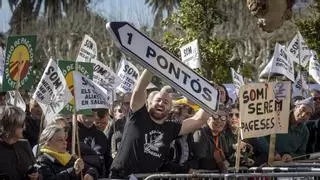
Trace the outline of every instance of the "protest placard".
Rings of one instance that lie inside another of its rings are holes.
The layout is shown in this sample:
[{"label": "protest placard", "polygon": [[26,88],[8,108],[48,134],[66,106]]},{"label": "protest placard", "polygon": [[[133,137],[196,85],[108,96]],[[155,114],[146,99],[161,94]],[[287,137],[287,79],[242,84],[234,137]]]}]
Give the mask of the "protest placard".
[{"label": "protest placard", "polygon": [[256,83],[252,83],[244,85],[240,89],[240,117],[242,129],[242,138],[260,137],[272,134],[279,133],[287,133],[288,129],[289,114],[290,110],[291,88],[291,82],[285,81],[287,82]]},{"label": "protest placard", "polygon": [[180,48],[181,58],[182,62],[184,63],[192,69],[196,69],[201,67],[200,55],[199,50],[198,44],[198,40],[197,39],[185,45]]},{"label": "protest placard", "polygon": [[309,73],[314,80],[319,84],[320,84],[320,62],[319,64],[317,53],[314,51],[312,51],[312,55],[310,59],[309,68]]},{"label": "protest placard", "polygon": [[[67,61],[61,60],[57,62],[65,78],[70,91],[74,96],[74,89],[73,72],[76,68],[75,67],[77,64],[77,69],[81,74],[90,79],[94,78],[93,77],[93,63],[81,62]],[[62,113],[67,114],[73,113],[74,111],[74,98],[72,98],[72,100],[66,105],[62,111]]]},{"label": "protest placard", "polygon": [[56,63],[53,59],[50,59],[46,68],[33,95],[33,99],[37,101],[40,106],[45,114],[46,121],[47,120],[52,120],[52,118],[62,110],[68,102],[72,99],[72,95],[68,87],[65,79],[62,73],[62,72]]},{"label": "protest placard", "polygon": [[237,95],[239,95],[239,90],[242,85],[244,85],[244,81],[242,75],[238,74],[232,67],[231,69],[232,76],[234,87],[235,85],[235,90]]},{"label": "protest placard", "polygon": [[7,91],[16,89],[16,84],[19,80],[21,88],[29,90],[33,83],[31,66],[34,60],[34,54],[36,46],[36,36],[9,36],[7,42],[5,60],[5,67],[3,79],[3,91]]},{"label": "protest placard", "polygon": [[128,61],[124,59],[121,59],[119,66],[118,72],[117,73],[118,77],[122,80],[122,82],[117,88],[117,90],[125,94],[133,91],[136,82],[139,77],[139,72],[137,68],[131,63]]},{"label": "protest placard", "polygon": [[96,43],[93,38],[92,39],[89,35],[85,35],[85,36],[80,47],[80,48],[76,61],[79,62],[91,62],[91,60],[95,60],[97,57],[97,47]]},{"label": "protest placard", "polygon": [[309,88],[307,82],[307,80],[308,72],[304,71],[300,71],[302,72],[298,72],[297,76],[292,88],[293,92],[293,95],[299,95],[305,97],[307,97],[307,92]]},{"label": "protest placard", "polygon": [[20,108],[24,111],[26,111],[26,104],[23,99],[20,93],[18,92],[20,91],[8,91],[6,94],[5,99],[6,99],[6,103],[7,105],[11,105],[14,106],[14,102],[16,97],[15,98],[15,93],[17,92],[17,99],[16,103],[17,102],[15,106]]},{"label": "protest placard", "polygon": [[110,104],[112,103],[112,93],[110,90],[109,92],[105,89],[96,83],[86,77],[82,75],[78,72],[77,71],[73,71],[74,85],[74,89],[75,93],[74,93],[76,101],[76,110],[92,109],[101,108],[110,108]]},{"label": "protest placard", "polygon": [[298,30],[298,32],[290,43],[288,47],[287,48],[288,54],[289,54],[291,59],[298,64],[299,64],[304,67],[306,67],[312,54],[311,55],[311,50],[307,45],[300,32]]},{"label": "protest placard", "polygon": [[91,61],[94,65],[93,70],[93,81],[98,84],[104,88],[108,90],[117,88],[121,83],[122,81],[112,70],[101,62],[97,60],[93,60]]},{"label": "protest placard", "polygon": [[284,46],[281,45],[277,43],[276,44],[273,56],[267,65],[260,74],[259,76],[260,78],[264,77],[265,78],[271,76],[275,74],[278,74],[286,76],[289,79],[294,82],[295,81],[294,76],[294,68],[293,63],[291,59],[287,53]]}]

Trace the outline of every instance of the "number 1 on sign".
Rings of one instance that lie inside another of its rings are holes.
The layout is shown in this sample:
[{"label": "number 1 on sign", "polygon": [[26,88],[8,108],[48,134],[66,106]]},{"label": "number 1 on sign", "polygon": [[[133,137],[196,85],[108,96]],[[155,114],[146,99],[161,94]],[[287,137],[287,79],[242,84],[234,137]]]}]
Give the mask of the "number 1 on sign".
[{"label": "number 1 on sign", "polygon": [[128,37],[128,44],[131,45],[132,37],[133,36],[132,33],[127,33]]}]

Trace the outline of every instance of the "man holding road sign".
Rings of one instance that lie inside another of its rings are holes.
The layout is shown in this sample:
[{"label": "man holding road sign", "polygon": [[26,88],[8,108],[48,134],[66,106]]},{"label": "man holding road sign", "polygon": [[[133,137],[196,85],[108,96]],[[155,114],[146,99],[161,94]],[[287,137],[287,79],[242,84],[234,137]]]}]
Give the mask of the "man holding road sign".
[{"label": "man holding road sign", "polygon": [[131,115],[126,125],[126,130],[122,138],[121,147],[114,160],[111,167],[111,178],[127,178],[129,174],[138,173],[147,173],[156,172],[166,162],[169,150],[170,143],[179,136],[192,132],[205,124],[210,115],[201,109],[193,116],[183,121],[182,124],[168,119],[168,115],[171,109],[172,101],[167,92],[159,91],[152,92],[147,99],[145,91],[152,78],[152,74],[146,70],[142,74],[133,92],[130,105]]}]

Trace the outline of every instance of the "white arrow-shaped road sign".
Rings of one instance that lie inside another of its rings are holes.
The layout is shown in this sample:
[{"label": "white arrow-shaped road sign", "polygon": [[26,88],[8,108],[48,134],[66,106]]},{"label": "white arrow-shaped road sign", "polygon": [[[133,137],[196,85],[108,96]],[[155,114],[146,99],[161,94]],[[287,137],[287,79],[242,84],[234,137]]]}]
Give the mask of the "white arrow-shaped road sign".
[{"label": "white arrow-shaped road sign", "polygon": [[127,22],[109,22],[106,26],[116,44],[119,48],[132,56],[134,56],[141,65],[161,78],[168,84],[184,94],[187,98],[200,105],[202,108],[211,113],[217,110],[218,102],[218,91],[204,78],[184,64],[177,58],[172,55],[168,52],[161,48],[158,44],[154,42]]}]

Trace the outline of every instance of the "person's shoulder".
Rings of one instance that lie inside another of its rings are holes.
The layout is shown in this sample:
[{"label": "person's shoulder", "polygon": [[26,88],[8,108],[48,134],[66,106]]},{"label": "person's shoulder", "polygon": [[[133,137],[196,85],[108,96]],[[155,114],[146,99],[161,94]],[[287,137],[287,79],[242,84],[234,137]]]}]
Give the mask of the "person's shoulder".
[{"label": "person's shoulder", "polygon": [[31,146],[28,140],[26,139],[19,139],[15,144],[15,146],[24,147],[30,148],[31,150]]}]

